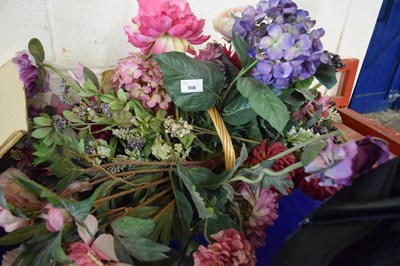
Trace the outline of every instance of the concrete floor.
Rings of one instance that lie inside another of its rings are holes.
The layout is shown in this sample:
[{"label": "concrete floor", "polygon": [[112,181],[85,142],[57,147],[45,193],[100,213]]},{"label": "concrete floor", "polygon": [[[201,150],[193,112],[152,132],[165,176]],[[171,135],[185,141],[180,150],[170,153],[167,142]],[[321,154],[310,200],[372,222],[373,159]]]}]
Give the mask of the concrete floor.
[{"label": "concrete floor", "polygon": [[364,115],[374,120],[385,126],[386,126],[400,132],[400,112],[393,110],[389,109],[387,110],[378,112],[368,113]]}]

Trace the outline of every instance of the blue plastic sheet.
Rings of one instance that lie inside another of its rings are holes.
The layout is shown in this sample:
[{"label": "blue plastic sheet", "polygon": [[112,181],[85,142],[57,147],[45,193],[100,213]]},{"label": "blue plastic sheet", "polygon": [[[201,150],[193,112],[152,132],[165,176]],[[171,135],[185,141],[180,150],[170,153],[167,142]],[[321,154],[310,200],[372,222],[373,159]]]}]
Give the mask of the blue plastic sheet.
[{"label": "blue plastic sheet", "polygon": [[301,190],[296,189],[291,194],[280,199],[278,211],[279,216],[274,225],[266,230],[267,238],[266,237],[267,245],[256,250],[257,258],[257,266],[268,266],[273,265],[274,256],[283,243],[285,239],[297,229],[300,221],[301,221],[311,212],[322,204],[323,202],[311,199],[300,191]]}]

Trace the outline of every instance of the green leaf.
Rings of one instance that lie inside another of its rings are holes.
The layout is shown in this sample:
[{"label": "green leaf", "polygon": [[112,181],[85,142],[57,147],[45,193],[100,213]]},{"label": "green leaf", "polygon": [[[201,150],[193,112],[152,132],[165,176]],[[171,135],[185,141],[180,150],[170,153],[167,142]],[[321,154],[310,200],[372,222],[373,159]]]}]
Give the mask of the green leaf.
[{"label": "green leaf", "polygon": [[99,96],[101,101],[105,103],[111,103],[111,102],[116,100],[114,96],[110,94],[102,94]]},{"label": "green leaf", "polygon": [[83,139],[82,138],[79,142],[78,140],[74,138],[73,140],[72,138],[72,142],[69,146],[70,148],[78,154],[85,154],[85,143]]},{"label": "green leaf", "polygon": [[[153,55],[159,64],[163,74],[163,78],[166,89],[169,95],[172,99],[175,105],[186,111],[205,111],[214,106],[218,98],[219,92],[223,86],[224,80],[223,76],[219,67],[216,63],[209,63],[200,61],[189,57],[183,53],[177,52],[170,52],[161,54]],[[181,80],[192,80],[194,79],[203,79],[203,92],[189,93],[181,93]]]},{"label": "green leaf", "polygon": [[189,239],[190,235],[190,225],[192,221],[193,217],[193,211],[191,205],[189,201],[186,197],[183,192],[179,191],[174,185],[173,189],[176,201],[178,215],[179,217],[181,233],[181,238],[183,243],[187,241]]},{"label": "green leaf", "polygon": [[298,90],[308,90],[310,87],[314,79],[314,77],[310,77],[310,78],[303,80],[297,80],[293,83],[292,87],[293,87]]},{"label": "green leaf", "polygon": [[92,82],[96,87],[97,88],[101,87],[100,86],[98,79],[94,72],[90,69],[84,66],[83,68],[84,80],[88,80],[92,81]]},{"label": "green leaf", "polygon": [[154,221],[141,219],[132,217],[126,217],[121,217],[112,222],[111,226],[114,232],[115,241],[118,242],[117,246],[121,247],[128,253],[137,259],[141,261],[153,261],[162,260],[168,257],[163,253],[170,251],[169,247],[155,242],[150,240],[146,237],[150,235],[154,228]]},{"label": "green leaf", "polygon": [[40,41],[36,38],[33,38],[29,41],[28,45],[28,49],[30,53],[35,59],[37,63],[43,63],[43,62],[45,58],[45,54],[43,46]]},{"label": "green leaf", "polygon": [[286,188],[292,188],[294,187],[294,183],[293,182],[287,175],[283,175],[283,176],[274,177],[266,176],[264,177],[263,182],[263,187],[267,189],[271,189],[272,187],[279,191],[282,195],[288,195]]},{"label": "green leaf", "polygon": [[123,127],[125,126],[128,127],[132,125],[132,124],[131,120],[133,119],[133,114],[132,116],[131,112],[124,110],[119,110],[114,112],[113,113],[113,118],[116,124]]},{"label": "green leaf", "polygon": [[93,95],[94,95],[98,94],[98,90],[96,86],[93,82],[92,80],[88,79],[84,81],[83,87],[84,91],[93,93]]},{"label": "green leaf", "polygon": [[127,97],[125,93],[122,89],[119,89],[117,92],[118,99],[122,102],[125,103],[127,102]]},{"label": "green leaf", "polygon": [[[5,208],[3,209],[9,210],[9,207],[7,202],[4,196],[3,187],[4,186],[0,186],[0,207]],[[1,242],[0,244],[1,246]]]},{"label": "green leaf", "polygon": [[250,105],[256,113],[266,120],[269,124],[281,134],[283,135],[283,130],[289,120],[289,113],[285,104],[275,95],[271,91],[269,87],[265,86],[257,81],[253,78],[247,77],[241,77],[238,81],[237,87],[240,92],[243,96],[249,100]]},{"label": "green leaf", "polygon": [[[207,169],[202,172],[197,173],[196,170],[184,168],[182,164],[179,162],[177,166],[177,172],[179,177],[183,182],[188,190],[190,194],[194,204],[197,210],[199,217],[203,219],[205,218],[209,218],[214,217],[214,213],[209,212],[209,211],[206,206],[205,203],[204,199],[196,189],[197,189],[194,183],[192,181],[193,179],[192,174],[203,177],[207,176],[204,172],[209,169]],[[206,168],[201,168],[204,169]]]},{"label": "green leaf", "polygon": [[22,228],[7,234],[4,236],[0,238],[0,245],[3,246],[9,246],[18,244],[28,240],[32,238],[37,235],[48,232],[44,223],[36,225]]},{"label": "green leaf", "polygon": [[241,62],[243,68],[245,68],[251,64],[256,60],[252,58],[248,55],[248,52],[250,48],[250,44],[245,40],[241,38],[241,37],[234,34],[232,42],[234,47],[234,49],[238,56]]},{"label": "green leaf", "polygon": [[32,137],[37,139],[41,139],[44,138],[54,130],[54,128],[52,127],[42,127],[44,128],[39,128],[34,130],[32,133]]},{"label": "green leaf", "polygon": [[134,111],[135,116],[142,120],[143,120],[148,117],[151,117],[151,114],[144,109],[143,105],[138,102],[139,101],[131,100],[129,103],[131,107]]},{"label": "green leaf", "polygon": [[319,141],[306,146],[301,156],[301,161],[303,164],[305,166],[311,163],[320,153],[326,146],[328,144],[324,141]]},{"label": "green leaf", "polygon": [[64,117],[69,121],[75,123],[82,123],[82,121],[78,116],[77,114],[73,112],[68,110],[64,110],[63,113]]},{"label": "green leaf", "polygon": [[181,143],[182,143],[185,148],[187,148],[191,146],[193,142],[193,141],[196,137],[196,135],[192,133],[187,134],[185,137],[179,139]]},{"label": "green leaf", "polygon": [[51,126],[52,124],[52,119],[51,119],[47,117],[43,117],[39,116],[41,117],[36,117],[33,119],[36,125],[43,126]]},{"label": "green leaf", "polygon": [[301,126],[306,129],[307,129],[311,127],[319,121],[321,114],[323,110],[322,105],[320,105],[320,107],[317,112],[313,114],[312,118],[307,121],[304,125]]},{"label": "green leaf", "polygon": [[317,69],[316,73],[314,75],[317,80],[323,85],[327,88],[330,89],[334,87],[334,86],[337,82],[335,68],[334,70],[333,66],[326,64],[321,64]]},{"label": "green leaf", "polygon": [[225,122],[232,125],[243,125],[247,123],[253,119],[257,116],[257,114],[252,108],[250,105],[249,100],[241,95],[240,95],[227,105],[224,108],[222,115]]},{"label": "green leaf", "polygon": [[162,244],[167,245],[168,245],[171,240],[172,228],[172,227],[174,223],[173,217],[174,219],[174,208],[172,208],[167,212],[169,213],[165,214],[161,217],[154,221],[155,223],[155,227],[152,233],[149,238],[155,241],[160,240]]},{"label": "green leaf", "polygon": [[219,232],[219,231],[228,229],[232,228],[237,230],[240,231],[238,224],[233,221],[227,214],[223,213],[218,213],[215,218],[207,219],[207,228],[207,232],[206,232],[208,236]]},{"label": "green leaf", "polygon": [[59,232],[56,237],[52,237],[52,238],[45,242],[45,246],[39,251],[33,259],[31,266],[36,266],[51,265],[49,262],[54,261],[62,263],[67,263],[67,264],[71,263],[71,262],[68,257],[63,250],[61,244],[62,236],[62,232]]}]

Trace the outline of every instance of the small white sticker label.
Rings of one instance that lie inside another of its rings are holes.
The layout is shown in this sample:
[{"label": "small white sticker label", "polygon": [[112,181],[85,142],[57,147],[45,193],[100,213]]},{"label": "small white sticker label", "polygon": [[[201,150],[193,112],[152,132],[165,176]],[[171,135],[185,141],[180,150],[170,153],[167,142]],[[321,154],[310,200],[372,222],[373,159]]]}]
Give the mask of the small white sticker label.
[{"label": "small white sticker label", "polygon": [[198,79],[194,80],[181,80],[181,92],[184,93],[188,93],[203,92],[203,80],[201,79]]}]

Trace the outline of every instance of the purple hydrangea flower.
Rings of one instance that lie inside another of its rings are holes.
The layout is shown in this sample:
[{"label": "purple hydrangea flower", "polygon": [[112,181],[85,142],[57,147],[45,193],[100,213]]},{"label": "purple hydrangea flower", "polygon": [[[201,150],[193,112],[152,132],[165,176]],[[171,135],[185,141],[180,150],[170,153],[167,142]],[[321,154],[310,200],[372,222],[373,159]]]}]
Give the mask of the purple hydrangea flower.
[{"label": "purple hydrangea flower", "polygon": [[38,72],[38,67],[33,56],[25,51],[21,51],[16,53],[16,55],[12,61],[17,67],[19,72],[19,79],[23,82],[25,90],[26,96],[29,99],[34,98],[41,92],[49,92],[50,90],[49,76],[48,72],[45,72],[45,77],[44,84],[43,88],[39,88],[37,84]]},{"label": "purple hydrangea flower", "polygon": [[324,34],[324,29],[311,30],[316,22],[310,19],[307,11],[298,9],[296,4],[289,0],[260,0],[256,7],[248,7],[242,15],[242,18],[236,18],[233,31],[239,36],[246,40],[250,45],[249,56],[260,60],[253,72],[253,76],[265,84],[274,86],[281,89],[289,87],[293,81],[306,79],[314,75],[318,67],[321,63],[325,64],[329,62],[329,56],[323,51],[323,47],[320,39]]}]

